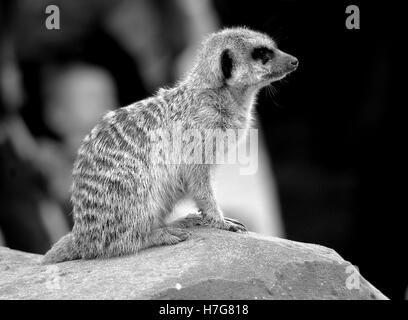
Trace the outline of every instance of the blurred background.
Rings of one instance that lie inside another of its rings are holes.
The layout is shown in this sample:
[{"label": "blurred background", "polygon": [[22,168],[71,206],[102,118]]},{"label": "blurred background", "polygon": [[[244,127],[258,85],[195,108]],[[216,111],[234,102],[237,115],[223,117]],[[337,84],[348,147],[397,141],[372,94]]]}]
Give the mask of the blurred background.
[{"label": "blurred background", "polygon": [[[69,201],[72,165],[81,140],[107,110],[126,105],[151,95],[161,86],[171,86],[191,65],[195,50],[204,36],[225,26],[247,26],[273,36],[282,50],[300,58],[300,68],[284,81],[275,84],[275,94],[261,91],[256,111],[259,140],[258,172],[251,176],[241,176],[236,166],[223,166],[218,171],[217,194],[225,214],[242,220],[252,231],[330,247],[357,266],[365,277],[390,298],[403,299],[408,285],[406,254],[406,212],[403,192],[402,139],[402,110],[406,103],[401,103],[402,82],[398,77],[406,55],[396,47],[402,40],[396,14],[399,10],[392,2],[381,5],[370,2],[278,0],[259,1],[225,0],[34,0],[0,0],[0,244],[15,249],[42,254],[72,227],[71,205]],[[361,15],[361,30],[347,30],[345,8],[351,4],[359,5]],[[60,30],[47,30],[45,8],[52,4],[60,9]],[[186,213],[189,203],[177,207],[176,214]]]}]

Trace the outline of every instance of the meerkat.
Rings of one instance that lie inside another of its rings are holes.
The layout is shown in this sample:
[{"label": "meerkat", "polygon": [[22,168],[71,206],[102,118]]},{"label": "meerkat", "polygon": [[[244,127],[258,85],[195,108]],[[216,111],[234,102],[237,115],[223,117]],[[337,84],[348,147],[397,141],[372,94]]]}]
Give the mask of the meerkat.
[{"label": "meerkat", "polygon": [[[74,225],[72,231],[60,239],[44,256],[43,263],[46,264],[78,259],[104,258],[132,254],[152,246],[173,245],[185,240],[190,236],[189,226],[207,226],[232,231],[246,231],[246,227],[238,221],[224,217],[215,199],[212,181],[213,164],[155,164],[150,155],[152,147],[152,132],[158,129],[171,127],[175,122],[186,128],[211,129],[249,129],[257,94],[261,88],[283,78],[298,68],[298,59],[279,50],[274,42],[268,35],[245,28],[228,28],[213,34],[203,41],[192,69],[172,88],[159,90],[154,96],[108,113],[103,118],[84,139],[79,149],[73,170],[72,197]],[[186,194],[191,196],[199,208],[199,214],[191,214],[170,224],[164,223],[178,200]]]}]

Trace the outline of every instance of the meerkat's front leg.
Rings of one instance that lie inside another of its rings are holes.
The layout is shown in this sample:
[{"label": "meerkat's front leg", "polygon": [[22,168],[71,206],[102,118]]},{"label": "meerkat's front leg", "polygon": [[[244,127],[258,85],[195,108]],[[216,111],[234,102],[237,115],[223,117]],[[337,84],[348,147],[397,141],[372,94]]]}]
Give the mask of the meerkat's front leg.
[{"label": "meerkat's front leg", "polygon": [[[196,215],[190,215],[186,217],[185,223],[188,224],[189,220],[193,225],[195,224],[206,225],[217,228],[236,232],[237,231],[247,231],[246,227],[241,223],[236,220],[224,217],[216,201],[213,187],[211,181],[210,171],[208,166],[199,166],[197,170],[200,172],[195,172],[194,177],[189,183],[189,190],[198,207],[202,214],[202,218]],[[201,224],[199,222],[201,218]]]}]

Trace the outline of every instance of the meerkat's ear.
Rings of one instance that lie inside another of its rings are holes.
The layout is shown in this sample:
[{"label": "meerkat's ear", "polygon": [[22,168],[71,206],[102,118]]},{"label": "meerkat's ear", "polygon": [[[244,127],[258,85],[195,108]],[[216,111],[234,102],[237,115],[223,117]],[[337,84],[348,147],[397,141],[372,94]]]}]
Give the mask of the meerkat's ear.
[{"label": "meerkat's ear", "polygon": [[220,59],[222,74],[225,79],[227,79],[231,78],[232,74],[233,66],[233,59],[231,51],[229,49],[225,49],[221,54],[221,59]]}]

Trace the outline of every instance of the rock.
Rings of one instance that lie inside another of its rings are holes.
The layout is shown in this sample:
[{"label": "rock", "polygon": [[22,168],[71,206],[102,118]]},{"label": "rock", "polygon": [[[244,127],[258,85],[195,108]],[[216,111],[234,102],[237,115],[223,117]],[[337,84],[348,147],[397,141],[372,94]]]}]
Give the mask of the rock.
[{"label": "rock", "polygon": [[384,295],[363,278],[354,266],[340,257],[335,251],[322,246],[297,242],[271,237],[266,237],[251,233],[241,234],[206,228],[195,228],[189,240],[173,246],[151,248],[135,255],[102,260],[79,260],[45,266],[38,264],[43,256],[0,247],[0,299],[212,299],[387,299]]}]

